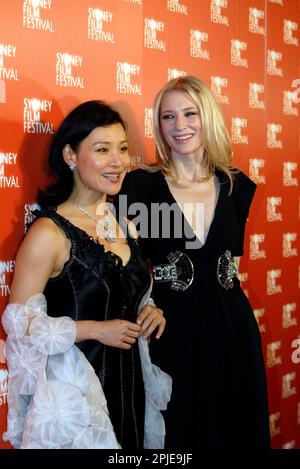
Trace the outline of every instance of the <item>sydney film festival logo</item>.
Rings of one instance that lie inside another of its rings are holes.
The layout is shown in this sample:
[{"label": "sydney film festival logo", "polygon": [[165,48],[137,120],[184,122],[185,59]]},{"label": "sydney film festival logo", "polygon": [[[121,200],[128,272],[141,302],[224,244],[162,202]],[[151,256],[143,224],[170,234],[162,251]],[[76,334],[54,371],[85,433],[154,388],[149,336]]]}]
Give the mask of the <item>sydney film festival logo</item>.
[{"label": "sydney film festival logo", "polygon": [[223,88],[227,88],[229,79],[223,77],[215,76],[211,76],[211,89],[216,98],[219,103],[224,104],[229,104],[229,97],[225,94],[223,94]]},{"label": "sydney film festival logo", "polygon": [[[8,386],[8,370],[4,369],[0,369],[0,406],[3,405],[7,404]],[[0,362],[2,361],[1,359]]]},{"label": "sydney film festival logo", "polygon": [[145,108],[144,113],[144,134],[145,138],[150,138],[150,139],[154,138],[154,127],[153,112],[153,108]]},{"label": "sydney film festival logo", "polygon": [[181,1],[177,0],[167,0],[167,10],[171,11],[169,12],[174,12],[179,13],[183,15],[188,15],[188,6],[185,4],[181,4]]},{"label": "sydney film festival logo", "polygon": [[5,260],[0,260],[0,296],[3,297],[8,297],[10,294],[10,283],[12,275],[14,271],[15,266],[15,262],[14,260],[10,260],[4,261]]},{"label": "sydney film festival logo", "polygon": [[297,97],[295,100],[295,92],[291,92],[290,90],[284,90],[283,93],[283,110],[284,114],[289,115],[293,115],[298,116],[298,110],[295,106],[294,108],[294,103],[297,102]]},{"label": "sydney film festival logo", "polygon": [[137,169],[138,169],[141,163],[141,156],[137,155],[130,155],[130,171]]},{"label": "sydney film festival logo", "polygon": [[167,73],[167,80],[169,81],[175,78],[182,76],[186,76],[188,72],[174,68],[168,68]]},{"label": "sydney film festival logo", "polygon": [[270,434],[271,438],[273,438],[281,434],[280,420],[281,414],[280,412],[275,412],[277,413],[270,414],[269,418],[270,428]]},{"label": "sydney film festival logo", "polygon": [[283,148],[283,146],[282,141],[278,138],[278,134],[280,134],[282,130],[282,126],[279,124],[272,123],[268,123],[267,126],[267,147],[272,149],[279,148]]},{"label": "sydney film festival logo", "polygon": [[282,287],[280,283],[279,283],[281,275],[281,269],[273,269],[269,271],[267,271],[267,295],[272,295],[283,292],[282,291]]},{"label": "sydney film festival logo", "polygon": [[242,51],[246,51],[247,49],[247,43],[243,41],[241,41],[237,39],[231,39],[231,64],[235,66],[243,67],[248,68],[248,61],[247,59],[242,57]]},{"label": "sydney film festival logo", "polygon": [[281,349],[281,341],[276,341],[268,344],[267,345],[267,368],[271,368],[278,365],[282,363],[282,356],[278,354]]},{"label": "sydney film festival logo", "polygon": [[37,134],[54,134],[54,127],[53,123],[47,120],[47,114],[51,113],[52,109],[52,100],[45,99],[29,98],[24,98],[23,121],[23,127],[24,133]]},{"label": "sydney film festival logo", "polygon": [[266,109],[264,100],[261,100],[259,95],[264,93],[264,86],[263,84],[253,83],[249,83],[249,107],[255,109]]},{"label": "sydney film festival logo", "polygon": [[267,53],[267,70],[268,74],[272,75],[283,76],[283,73],[282,68],[279,67],[277,63],[278,62],[282,60],[282,53],[272,50],[268,50]]},{"label": "sydney film festival logo", "polygon": [[0,43],[0,80],[5,80],[3,79],[19,81],[19,77],[18,70],[15,68],[10,66],[12,60],[16,59],[16,46],[14,45],[4,43]]},{"label": "sydney film festival logo", "polygon": [[251,33],[262,34],[260,35],[265,35],[265,29],[264,27],[260,25],[260,20],[261,22],[264,18],[264,11],[257,9],[258,8],[249,7],[249,30]]},{"label": "sydney film festival logo", "polygon": [[191,29],[190,32],[190,56],[196,58],[204,59],[206,60],[210,60],[210,58],[209,51],[204,47],[203,43],[208,41],[208,33],[197,30]]},{"label": "sydney film festival logo", "polygon": [[164,33],[165,27],[165,23],[161,21],[155,20],[156,19],[145,18],[144,23],[144,46],[149,49],[154,49],[160,51],[166,52],[166,43],[162,40],[160,34]]},{"label": "sydney film festival logo", "polygon": [[277,211],[278,207],[280,206],[282,202],[282,198],[273,196],[267,198],[267,221],[271,222],[278,221],[282,221],[283,217],[281,212]]},{"label": "sydney film festival logo", "polygon": [[83,78],[79,76],[79,71],[82,66],[83,62],[83,57],[79,55],[73,55],[66,52],[62,53],[58,52],[56,55],[56,85],[61,87],[65,87],[84,88],[84,82]]},{"label": "sydney film festival logo", "polygon": [[264,184],[266,183],[266,179],[264,174],[261,174],[261,170],[265,167],[265,160],[263,159],[254,158],[249,160],[249,175],[253,182],[257,184]]},{"label": "sydney film festival logo", "polygon": [[113,33],[109,31],[104,30],[106,24],[111,26],[113,19],[113,13],[109,11],[98,9],[100,8],[88,8],[88,39],[114,44],[115,42]]},{"label": "sydney film festival logo", "polygon": [[292,21],[288,20],[284,20],[283,31],[283,39],[286,44],[292,45],[299,46],[299,39],[293,36],[294,32],[298,30],[298,24]]},{"label": "sydney film festival logo", "polygon": [[229,24],[229,20],[227,16],[223,15],[222,9],[224,9],[228,7],[228,0],[211,0],[210,9],[210,18],[212,22],[228,26]]},{"label": "sydney film festival logo", "polygon": [[292,243],[295,243],[297,240],[297,233],[293,233],[289,232],[287,233],[283,233],[283,244],[282,253],[283,257],[288,257],[297,256],[298,254],[298,249],[295,247],[293,247]]},{"label": "sydney film festival logo", "polygon": [[141,66],[137,64],[133,64],[125,62],[116,62],[116,88],[118,93],[127,94],[138,95],[142,95],[141,85],[139,83],[141,70]]},{"label": "sydney film festival logo", "polygon": [[282,376],[282,398],[288,398],[288,397],[297,393],[295,383],[292,383],[295,381],[296,377],[296,373],[294,372],[293,372]]},{"label": "sydney film festival logo", "polygon": [[24,28],[40,30],[54,32],[53,21],[52,21],[45,17],[51,9],[52,0],[23,0],[23,26]]},{"label": "sydney film festival logo", "polygon": [[16,188],[19,189],[20,185],[19,176],[14,173],[16,167],[17,161],[17,153],[11,152],[4,152],[0,151],[0,189]]},{"label": "sydney film festival logo", "polygon": [[262,249],[261,244],[264,243],[265,239],[265,234],[259,233],[261,234],[256,234],[250,235],[250,258],[251,260],[255,260],[259,259],[266,258],[266,253],[265,249]]},{"label": "sydney film festival logo", "polygon": [[284,304],[282,308],[282,326],[283,328],[287,328],[298,325],[297,317],[292,317],[293,313],[296,313],[296,303],[287,303],[289,304]]},{"label": "sydney film festival logo", "polygon": [[248,136],[242,134],[242,129],[245,129],[247,126],[247,119],[238,117],[234,117],[230,119],[232,123],[231,126],[231,138],[233,143],[238,144],[248,144]]},{"label": "sydney film festival logo", "polygon": [[24,204],[24,232],[26,232],[28,228],[31,223],[35,218],[35,217],[32,212],[37,209],[40,209],[40,206],[36,203],[31,204],[27,203],[29,204]]},{"label": "sydney film festival logo", "polygon": [[298,178],[294,176],[294,174],[293,173],[297,171],[298,164],[295,162],[284,162],[283,165],[283,185],[286,186],[298,186]]}]

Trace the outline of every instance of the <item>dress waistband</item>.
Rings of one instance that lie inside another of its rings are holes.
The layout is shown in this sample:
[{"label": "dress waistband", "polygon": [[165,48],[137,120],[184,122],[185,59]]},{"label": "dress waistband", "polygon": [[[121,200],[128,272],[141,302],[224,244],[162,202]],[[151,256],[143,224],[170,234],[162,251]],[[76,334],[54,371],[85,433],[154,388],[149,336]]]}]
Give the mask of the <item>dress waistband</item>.
[{"label": "dress waistband", "polygon": [[[170,283],[170,288],[175,291],[185,291],[190,287],[194,280],[195,274],[194,264],[188,255],[179,251],[175,251],[170,253],[167,257],[169,264],[158,264],[153,266],[153,278],[156,283]],[[233,278],[236,277],[238,273],[236,264],[230,250],[226,250],[216,261],[215,263],[200,262],[199,264],[204,266],[206,272],[216,273],[216,278],[218,282],[224,289],[228,290],[234,287],[234,283]]]}]

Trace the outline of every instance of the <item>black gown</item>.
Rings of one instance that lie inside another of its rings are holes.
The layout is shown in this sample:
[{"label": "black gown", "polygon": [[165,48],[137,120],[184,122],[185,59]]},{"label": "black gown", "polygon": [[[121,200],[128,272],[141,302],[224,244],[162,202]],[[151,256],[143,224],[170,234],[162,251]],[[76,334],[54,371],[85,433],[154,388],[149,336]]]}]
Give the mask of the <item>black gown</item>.
[{"label": "black gown", "polygon": [[[83,231],[58,214],[55,210],[42,210],[33,212],[36,217],[48,217],[62,229],[71,243],[70,257],[62,271],[57,277],[49,279],[44,292],[47,302],[47,314],[53,317],[68,316],[75,320],[94,320],[99,321],[115,319],[125,319],[136,323],[137,309],[141,299],[150,286],[150,276],[146,264],[141,257],[137,241],[128,236],[127,240],[131,251],[130,261],[123,268],[121,258],[113,253],[104,251],[104,246],[96,242]],[[76,344],[84,354],[93,367],[101,383],[107,402],[110,417],[118,441],[123,449],[130,449],[143,448],[145,395],[138,345],[137,341],[129,351],[107,346],[92,340],[87,340]]]},{"label": "black gown", "polygon": [[[186,248],[186,239],[198,241],[175,201],[161,172],[147,173],[141,169],[128,174],[124,182],[121,195],[127,195],[128,203],[143,202],[148,208],[148,233],[140,231],[143,255],[150,260],[153,268],[159,266],[159,271],[170,262],[166,256],[179,251],[189,256],[194,268],[192,284],[184,291],[177,291],[171,288],[171,282],[155,281],[152,296],[157,306],[163,309],[167,322],[166,329],[160,340],[150,342],[151,358],[174,379],[171,400],[164,415],[166,424],[166,448],[269,448],[269,424],[266,379],[259,329],[250,304],[241,287],[237,277],[232,278],[233,288],[225,289],[217,280],[218,260],[224,260],[224,253],[229,250],[233,256],[241,256],[243,252],[244,230],[249,209],[256,186],[243,172],[236,173],[232,194],[228,195],[230,186],[228,178],[223,172],[216,173],[221,185],[213,219],[205,244],[197,249]],[[170,234],[161,232],[154,224],[153,213],[157,215],[158,206],[153,206],[152,219],[150,213],[150,203],[176,205],[185,235],[175,238],[173,217],[170,226]],[[119,198],[116,204],[121,211],[122,203]],[[191,274],[183,268],[183,277]],[[131,214],[131,218],[139,216],[138,212]]]}]

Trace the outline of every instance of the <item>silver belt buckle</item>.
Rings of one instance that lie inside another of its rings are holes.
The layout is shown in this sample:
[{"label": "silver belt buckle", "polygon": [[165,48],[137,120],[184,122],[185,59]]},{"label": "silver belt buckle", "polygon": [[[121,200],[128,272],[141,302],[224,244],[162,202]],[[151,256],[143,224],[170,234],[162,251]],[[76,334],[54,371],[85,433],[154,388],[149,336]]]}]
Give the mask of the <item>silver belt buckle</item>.
[{"label": "silver belt buckle", "polygon": [[180,251],[176,251],[175,253],[170,253],[167,257],[169,264],[165,264],[155,265],[153,268],[153,277],[155,281],[159,283],[166,282],[171,282],[171,289],[177,291],[183,291],[187,290],[192,283],[194,278],[194,270],[192,262],[188,256]]},{"label": "silver belt buckle", "polygon": [[227,290],[234,287],[233,277],[237,277],[237,273],[238,273],[236,264],[230,250],[228,250],[219,257],[217,265],[217,278],[220,285]]}]

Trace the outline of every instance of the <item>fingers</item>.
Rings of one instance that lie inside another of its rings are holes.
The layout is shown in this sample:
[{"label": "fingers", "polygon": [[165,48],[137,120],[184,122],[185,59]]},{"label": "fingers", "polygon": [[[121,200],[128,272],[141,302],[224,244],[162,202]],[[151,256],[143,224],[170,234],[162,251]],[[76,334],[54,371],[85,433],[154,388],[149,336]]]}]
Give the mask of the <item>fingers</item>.
[{"label": "fingers", "polygon": [[106,345],[126,350],[128,350],[135,344],[138,337],[141,336],[146,339],[152,334],[155,329],[157,329],[156,338],[160,337],[164,330],[166,321],[163,316],[162,310],[161,310],[148,304],[142,311],[137,320],[138,323],[134,323],[126,320],[110,320],[99,322],[98,333],[95,338]]},{"label": "fingers", "polygon": [[127,350],[131,349],[131,345],[128,344],[124,342],[125,343],[120,344],[118,348]]},{"label": "fingers", "polygon": [[121,341],[120,348],[127,349],[127,350],[131,348],[134,343],[135,343],[141,332],[141,326],[135,323],[130,322],[125,320],[122,325],[123,325],[123,332],[121,337]]},{"label": "fingers", "polygon": [[163,316],[163,312],[162,310],[151,305],[146,305],[142,310],[139,315],[137,319],[137,324],[142,326],[142,330],[143,329],[145,320],[147,320],[148,321],[150,316],[156,315],[160,315]]},{"label": "fingers", "polygon": [[129,350],[136,341],[136,340],[139,336],[141,332],[141,326],[135,323],[133,323],[129,321],[123,320],[121,326],[123,330],[120,341],[119,348]]},{"label": "fingers", "polygon": [[127,324],[125,324],[129,331],[133,333],[137,333],[138,336],[141,330],[141,325],[139,323],[135,323],[127,321],[125,321],[123,322]]},{"label": "fingers", "polygon": [[118,348],[129,350],[136,341],[136,338],[133,338],[129,336],[124,334],[121,338],[117,345]]},{"label": "fingers", "polygon": [[127,331],[126,335],[130,337],[136,338],[140,336],[141,332],[141,327],[140,330],[138,332],[130,330]]},{"label": "fingers", "polygon": [[166,321],[165,320],[163,316],[160,315],[155,317],[149,326],[148,326],[143,334],[143,338],[146,339],[148,339],[155,329],[158,327],[158,331],[155,337],[158,338],[160,337],[164,330]]},{"label": "fingers", "polygon": [[155,337],[157,338],[155,339],[159,339],[164,331],[166,323],[166,321],[164,317],[163,317],[159,325],[158,330]]},{"label": "fingers", "polygon": [[150,305],[146,305],[142,310],[139,315],[137,319],[137,323],[138,325],[142,325],[143,322],[149,314],[151,314],[155,308],[154,307]]},{"label": "fingers", "polygon": [[136,341],[136,338],[133,338],[129,336],[125,336],[123,340],[123,342],[129,344],[129,345],[133,345]]},{"label": "fingers", "polygon": [[153,307],[152,310],[143,321],[141,325],[141,334],[144,335],[146,331],[147,330],[148,330],[151,324],[157,319],[158,315],[155,309]]},{"label": "fingers", "polygon": [[141,333],[144,339],[146,339],[152,334],[154,330],[158,327],[158,332],[157,330],[156,338],[160,337],[164,330],[166,321],[164,319],[162,310],[158,308],[148,305],[143,309],[138,318],[137,321],[141,326]]}]

